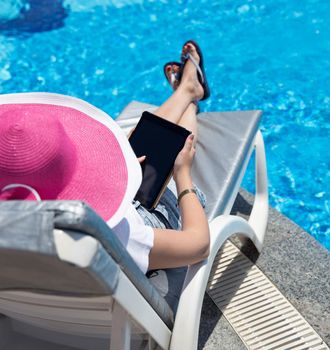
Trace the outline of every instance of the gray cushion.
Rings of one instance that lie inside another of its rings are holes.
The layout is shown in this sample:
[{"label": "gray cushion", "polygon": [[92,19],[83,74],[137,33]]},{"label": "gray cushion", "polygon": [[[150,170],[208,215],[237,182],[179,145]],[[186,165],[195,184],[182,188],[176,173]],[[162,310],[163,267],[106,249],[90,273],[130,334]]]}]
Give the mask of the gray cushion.
[{"label": "gray cushion", "polygon": [[[194,182],[200,187],[206,196],[207,201],[206,210],[209,220],[221,214],[229,214],[238,191],[237,184],[243,166],[258,128],[261,116],[261,111],[240,111],[236,112],[216,112],[200,113],[198,116],[198,143],[196,149],[196,155],[192,170]],[[233,191],[235,191],[233,198]]]},{"label": "gray cushion", "polygon": [[[92,209],[82,202],[78,201],[44,201],[39,203],[32,201],[0,201],[0,289],[25,289],[51,293],[76,295],[80,296],[93,295],[104,295],[114,293],[117,288],[119,268],[123,271],[170,329],[173,327],[173,312],[165,301],[137,266],[121,243],[108,226]],[[88,268],[79,268],[58,259],[53,239],[53,228],[66,230],[95,237],[101,245]]]}]

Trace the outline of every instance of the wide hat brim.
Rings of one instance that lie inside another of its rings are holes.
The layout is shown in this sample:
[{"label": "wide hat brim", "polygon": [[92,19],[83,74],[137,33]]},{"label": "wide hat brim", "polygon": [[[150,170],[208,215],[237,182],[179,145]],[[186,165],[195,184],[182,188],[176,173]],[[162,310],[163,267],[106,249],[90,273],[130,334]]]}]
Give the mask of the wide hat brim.
[{"label": "wide hat brim", "polygon": [[74,172],[70,180],[54,200],[82,200],[88,204],[112,227],[116,226],[123,218],[128,207],[134,198],[142,180],[142,174],[140,165],[129,143],[125,134],[114,120],[104,112],[83,100],[63,95],[50,93],[17,93],[0,95],[0,105],[15,105],[20,107],[26,105],[39,105],[40,113],[52,112],[50,114],[59,119],[66,133],[75,146],[77,154],[77,161]]}]

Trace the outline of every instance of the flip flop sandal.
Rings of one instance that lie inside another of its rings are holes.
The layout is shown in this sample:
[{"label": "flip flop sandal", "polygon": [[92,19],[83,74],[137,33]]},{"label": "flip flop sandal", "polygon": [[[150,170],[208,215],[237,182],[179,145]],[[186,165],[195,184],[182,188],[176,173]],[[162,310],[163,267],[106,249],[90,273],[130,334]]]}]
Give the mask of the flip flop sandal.
[{"label": "flip flop sandal", "polygon": [[[182,75],[182,64],[179,62],[172,61],[166,63],[163,68],[164,74],[168,82],[172,87],[175,90],[178,86],[180,83]],[[174,72],[171,68],[170,78],[167,73],[168,72],[167,67],[178,66],[179,68],[180,69],[176,72]]]},{"label": "flip flop sandal", "polygon": [[181,62],[183,65],[183,69],[188,59],[194,64],[197,70],[197,73],[198,79],[204,90],[204,94],[201,100],[203,100],[207,99],[210,95],[210,90],[206,78],[204,67],[203,55],[201,49],[198,44],[194,41],[192,40],[188,40],[183,46],[183,47],[189,44],[193,45],[195,47],[198,54],[200,58],[200,60],[199,65],[192,55],[189,52],[181,55]]},{"label": "flip flop sandal", "polygon": [[[166,79],[173,89],[174,90],[178,87],[181,81],[182,74],[183,70],[183,64],[179,62],[171,61],[166,63],[165,63],[163,67],[163,71]],[[167,71],[167,67],[169,67],[170,66],[178,66],[179,68],[180,69],[176,72],[175,73],[172,69],[170,77],[168,76]],[[198,101],[193,101],[197,108],[197,112],[198,114],[200,110],[199,108]],[[176,83],[176,87],[175,85]]]}]

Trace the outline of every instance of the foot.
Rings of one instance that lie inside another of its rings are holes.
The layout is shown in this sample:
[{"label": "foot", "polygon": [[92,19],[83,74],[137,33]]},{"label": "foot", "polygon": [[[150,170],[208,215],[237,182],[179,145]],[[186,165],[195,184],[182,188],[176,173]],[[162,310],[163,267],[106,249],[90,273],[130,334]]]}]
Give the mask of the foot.
[{"label": "foot", "polygon": [[167,80],[174,90],[176,90],[180,84],[181,80],[181,64],[179,63],[172,62],[170,63],[165,65],[164,70]]},{"label": "foot", "polygon": [[[181,82],[180,86],[186,90],[191,96],[193,101],[197,101],[204,97],[204,90],[198,79],[196,67],[190,59],[187,59],[184,66]],[[192,43],[187,43],[182,50],[182,55],[186,56],[189,53],[193,57],[195,61],[199,64],[200,58],[195,47]]]}]

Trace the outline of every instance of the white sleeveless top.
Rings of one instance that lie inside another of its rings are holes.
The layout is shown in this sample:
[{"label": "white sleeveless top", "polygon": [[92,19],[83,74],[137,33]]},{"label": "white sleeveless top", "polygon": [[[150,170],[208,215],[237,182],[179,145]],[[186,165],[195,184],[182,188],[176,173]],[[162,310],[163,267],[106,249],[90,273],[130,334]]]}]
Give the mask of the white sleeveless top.
[{"label": "white sleeveless top", "polygon": [[145,225],[143,220],[134,207],[133,204],[130,204],[125,216],[112,230],[116,235],[127,250],[135,262],[145,275],[146,271],[147,272],[149,264],[149,257],[150,251],[153,246],[154,238],[154,232],[152,227]]}]

